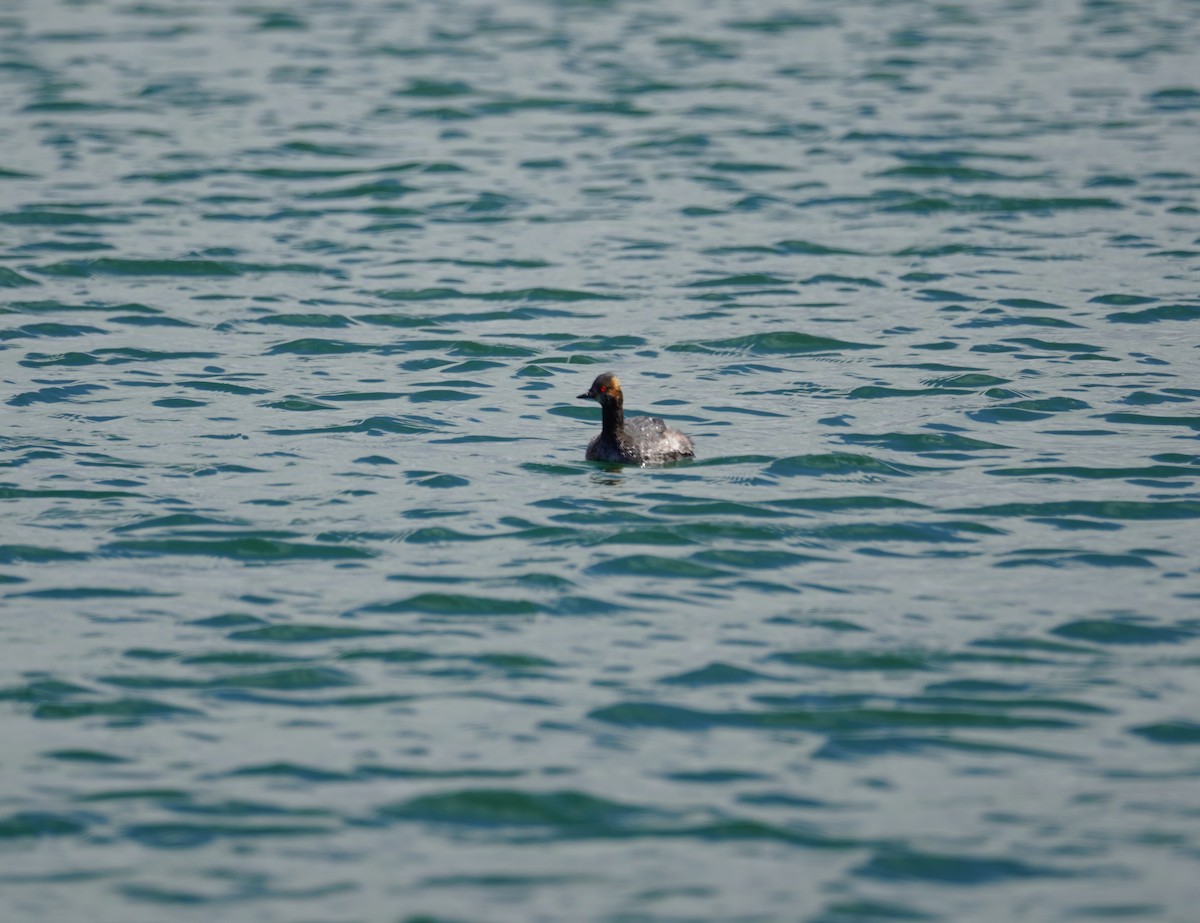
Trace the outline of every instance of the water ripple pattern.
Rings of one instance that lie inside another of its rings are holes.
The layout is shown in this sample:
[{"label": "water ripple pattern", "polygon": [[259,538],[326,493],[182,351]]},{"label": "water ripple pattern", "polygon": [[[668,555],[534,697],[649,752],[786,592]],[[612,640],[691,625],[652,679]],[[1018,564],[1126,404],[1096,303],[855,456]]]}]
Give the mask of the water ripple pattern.
[{"label": "water ripple pattern", "polygon": [[[1200,159],[1200,5],[1184,0],[986,0],[975,4],[604,0],[209,2],[0,1],[0,740],[0,916],[7,920],[559,923],[1193,920],[1200,841]],[[695,462],[646,470],[584,462],[599,410],[574,396],[609,369],[622,377],[629,414],[657,414],[695,439]]]}]

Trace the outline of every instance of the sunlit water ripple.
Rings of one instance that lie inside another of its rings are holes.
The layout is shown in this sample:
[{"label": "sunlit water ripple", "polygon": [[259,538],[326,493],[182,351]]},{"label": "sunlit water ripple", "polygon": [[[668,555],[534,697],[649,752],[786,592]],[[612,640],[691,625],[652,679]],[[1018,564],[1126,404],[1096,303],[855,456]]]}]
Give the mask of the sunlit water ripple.
[{"label": "sunlit water ripple", "polygon": [[[0,737],[0,915],[6,920],[443,921],[946,921],[1193,920],[1200,841],[1200,624],[1198,444],[1200,5],[1184,2],[803,3],[567,2],[126,3],[8,0],[0,5],[0,329],[6,426],[0,433]],[[645,471],[583,462],[598,411],[573,398],[604,370],[621,373],[630,411],[660,414],[695,438],[696,462]]]}]

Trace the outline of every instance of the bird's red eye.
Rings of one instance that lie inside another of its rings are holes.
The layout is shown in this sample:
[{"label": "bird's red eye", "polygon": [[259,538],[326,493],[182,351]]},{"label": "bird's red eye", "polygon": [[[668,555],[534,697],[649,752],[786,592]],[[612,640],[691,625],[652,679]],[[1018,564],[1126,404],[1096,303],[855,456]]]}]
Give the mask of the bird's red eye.
[{"label": "bird's red eye", "polygon": [[604,393],[607,391],[607,387],[603,385],[602,384],[599,388],[600,393]]}]

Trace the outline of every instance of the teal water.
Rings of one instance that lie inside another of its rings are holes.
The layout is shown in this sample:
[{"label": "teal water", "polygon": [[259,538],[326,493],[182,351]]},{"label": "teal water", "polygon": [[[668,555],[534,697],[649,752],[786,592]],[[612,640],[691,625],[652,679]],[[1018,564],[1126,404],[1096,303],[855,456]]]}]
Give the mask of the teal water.
[{"label": "teal water", "polygon": [[[605,922],[1192,921],[1200,850],[1200,160],[1200,6],[1193,2],[737,2],[163,2],[0,0],[0,742],[0,916],[6,921]],[[598,410],[573,398],[604,370],[621,374],[630,411],[656,413],[695,438],[697,462],[655,470],[583,462]]]}]

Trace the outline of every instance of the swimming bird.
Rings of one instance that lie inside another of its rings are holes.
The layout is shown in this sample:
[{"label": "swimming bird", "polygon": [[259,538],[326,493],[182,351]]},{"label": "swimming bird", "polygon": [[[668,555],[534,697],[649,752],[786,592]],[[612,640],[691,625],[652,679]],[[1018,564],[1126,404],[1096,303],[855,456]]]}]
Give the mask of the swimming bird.
[{"label": "swimming bird", "polygon": [[626,422],[623,411],[623,392],[617,376],[611,372],[598,375],[588,391],[577,397],[598,401],[602,410],[602,431],[589,442],[585,457],[589,460],[614,462],[642,465],[655,465],[694,457],[694,448],[691,439],[680,431],[668,427],[662,419],[653,417],[635,417]]}]

